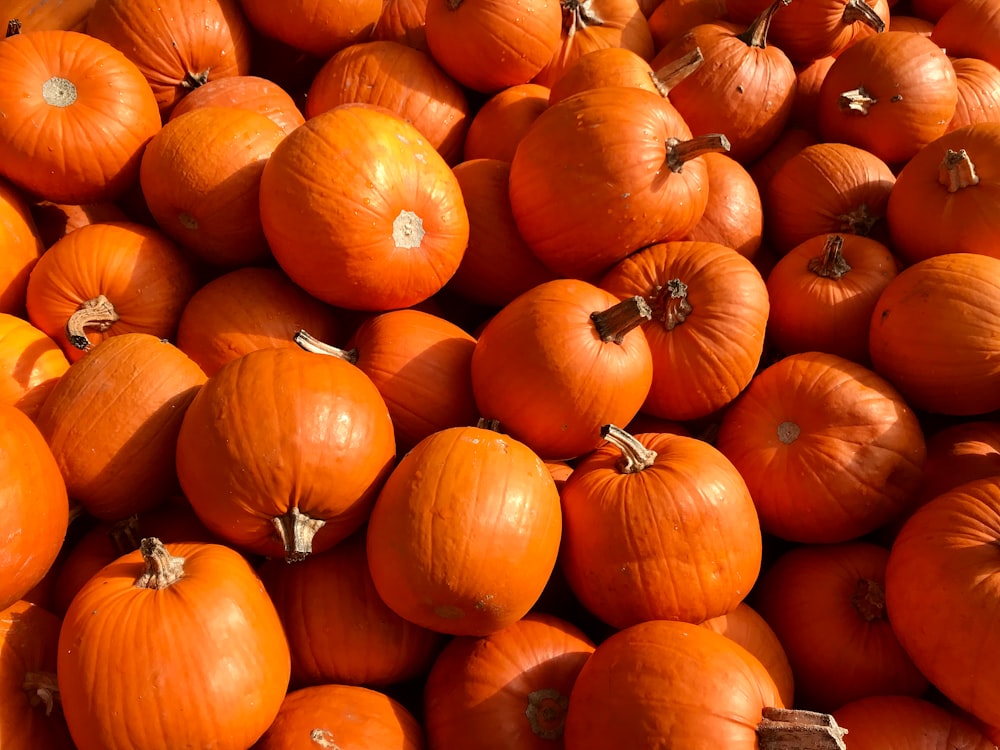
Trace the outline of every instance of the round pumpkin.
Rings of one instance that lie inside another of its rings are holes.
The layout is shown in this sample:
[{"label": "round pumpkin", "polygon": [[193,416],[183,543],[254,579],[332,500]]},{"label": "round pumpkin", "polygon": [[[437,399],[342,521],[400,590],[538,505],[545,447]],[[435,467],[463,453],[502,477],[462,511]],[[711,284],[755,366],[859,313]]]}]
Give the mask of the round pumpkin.
[{"label": "round pumpkin", "polygon": [[705,211],[699,221],[684,239],[700,242],[712,242],[732,248],[745,257],[753,260],[763,241],[763,204],[759,188],[747,169],[728,154],[712,152],[703,155],[708,177],[708,200]]},{"label": "round pumpkin", "polygon": [[4,249],[0,266],[0,312],[23,316],[25,311],[25,296],[30,272],[45,249],[40,232],[30,210],[30,205],[23,193],[6,180],[0,178],[0,244]]},{"label": "round pumpkin", "polygon": [[303,123],[305,118],[298,105],[289,92],[275,82],[263,77],[254,75],[233,75],[212,79],[185,94],[171,110],[168,122],[193,109],[212,106],[231,107],[257,112],[270,118],[287,134]]},{"label": "round pumpkin", "polygon": [[57,344],[43,332],[24,319],[7,313],[0,313],[0,403],[15,406],[33,419],[56,383],[69,367],[69,362]]},{"label": "round pumpkin", "polygon": [[534,121],[548,106],[550,88],[531,82],[506,87],[487,99],[472,115],[463,145],[463,157],[465,161],[483,158],[499,159],[510,162],[521,138]]},{"label": "round pumpkin", "polygon": [[278,5],[271,0],[240,0],[240,5],[253,28],[263,36],[277,40],[295,49],[303,51],[315,58],[328,58],[341,49],[354,43],[366,40],[371,33],[381,13],[383,5],[382,0],[330,0],[320,3],[310,0],[289,0]]},{"label": "round pumpkin", "polygon": [[42,200],[31,203],[30,210],[43,244],[48,249],[57,241],[74,230],[93,223],[128,221],[128,215],[117,203],[108,201],[96,203],[78,204],[55,203],[50,201]]},{"label": "round pumpkin", "polygon": [[0,5],[0,19],[18,19],[23,28],[32,30],[59,29],[85,31],[87,18],[96,0],[62,0],[56,4],[46,0],[1,0]]}]

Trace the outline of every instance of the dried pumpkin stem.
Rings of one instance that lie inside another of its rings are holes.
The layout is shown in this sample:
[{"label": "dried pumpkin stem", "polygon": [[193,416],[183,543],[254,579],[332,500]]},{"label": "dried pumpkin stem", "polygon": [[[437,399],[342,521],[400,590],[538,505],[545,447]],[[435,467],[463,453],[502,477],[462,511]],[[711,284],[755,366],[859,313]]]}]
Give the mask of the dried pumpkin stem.
[{"label": "dried pumpkin stem", "polygon": [[842,253],[843,245],[843,237],[839,235],[828,235],[822,253],[810,259],[807,264],[808,270],[823,278],[838,280],[851,270],[851,266],[847,262]]},{"label": "dried pumpkin stem", "polygon": [[652,310],[646,300],[639,296],[634,296],[616,304],[606,310],[591,313],[590,317],[601,340],[606,343],[622,344],[627,333],[652,317]]},{"label": "dried pumpkin stem", "polygon": [[313,353],[323,354],[337,357],[346,361],[352,364],[357,364],[359,353],[356,348],[345,350],[322,341],[313,336],[304,330],[297,330],[293,336],[293,341],[306,351]]},{"label": "dried pumpkin stem", "polygon": [[745,31],[735,36],[749,46],[764,49],[767,45],[767,36],[774,13],[781,7],[789,4],[791,0],[774,0],[750,25]]},{"label": "dried pumpkin stem", "polygon": [[20,34],[22,29],[22,24],[18,18],[8,19],[5,35],[5,39]]},{"label": "dried pumpkin stem", "polygon": [[868,236],[871,232],[875,224],[879,221],[881,217],[877,215],[872,215],[866,203],[861,205],[846,213],[838,215],[836,218],[840,223],[841,231],[859,236]]},{"label": "dried pumpkin stem", "polygon": [[842,23],[849,25],[857,22],[861,22],[873,29],[877,33],[882,33],[885,29],[885,22],[869,4],[863,0],[849,0],[845,6],[842,16]]},{"label": "dried pumpkin stem", "polygon": [[565,718],[568,707],[568,697],[563,695],[553,688],[542,688],[532,691],[527,697],[527,706],[525,714],[532,732],[541,739],[553,741],[558,740],[564,735]]},{"label": "dried pumpkin stem", "polygon": [[860,578],[857,582],[855,592],[852,597],[852,605],[865,622],[871,622],[887,620],[884,587],[876,581],[864,578]]},{"label": "dried pumpkin stem", "polygon": [[695,48],[679,58],[663,66],[657,70],[649,73],[652,82],[657,91],[664,97],[678,84],[693,73],[705,60],[700,46]]},{"label": "dried pumpkin stem", "polygon": [[763,710],[763,717],[757,728],[758,743],[760,750],[847,750],[844,736],[848,734],[848,730],[839,726],[831,715],[798,709],[768,707]]},{"label": "dried pumpkin stem", "polygon": [[86,351],[91,348],[91,343],[86,334],[86,328],[94,328],[99,332],[106,332],[120,317],[111,302],[105,295],[101,294],[82,303],[76,311],[71,315],[66,324],[65,331],[71,345],[80,350]]},{"label": "dried pumpkin stem", "polygon": [[969,157],[965,149],[956,150],[948,149],[940,165],[938,182],[950,192],[956,192],[961,189],[977,185],[980,181],[975,166]]},{"label": "dried pumpkin stem", "polygon": [[681,279],[676,278],[668,281],[662,286],[657,286],[651,299],[655,317],[669,331],[685,321],[693,310],[693,308],[688,299],[688,287]]},{"label": "dried pumpkin stem", "polygon": [[617,467],[619,471],[624,474],[637,473],[653,465],[657,457],[657,453],[645,446],[634,436],[623,429],[611,424],[607,424],[601,427],[601,437],[618,448],[622,455],[618,462]]},{"label": "dried pumpkin stem", "polygon": [[492,418],[480,417],[477,421],[476,427],[496,432],[501,432],[499,419]]},{"label": "dried pumpkin stem", "polygon": [[325,520],[314,518],[302,513],[297,507],[293,506],[288,512],[280,516],[272,518],[272,522],[285,551],[286,562],[297,562],[306,558],[312,551],[313,540],[315,535],[325,524]]},{"label": "dried pumpkin stem", "polygon": [[685,163],[706,153],[729,152],[731,147],[728,138],[722,134],[705,134],[685,141],[681,141],[675,138],[669,138],[666,142],[666,165],[673,172],[678,173],[682,172]]},{"label": "dried pumpkin stem", "polygon": [[29,704],[33,707],[43,706],[45,716],[51,716],[56,704],[61,702],[56,673],[37,671],[28,671],[21,686],[28,695]]},{"label": "dried pumpkin stem", "polygon": [[563,16],[563,25],[568,37],[572,38],[577,31],[582,31],[591,26],[601,26],[605,22],[594,10],[589,0],[562,0],[561,5]]},{"label": "dried pumpkin stem", "polygon": [[136,580],[134,586],[138,588],[158,590],[165,588],[175,583],[184,576],[184,558],[171,555],[160,540],[155,537],[146,537],[139,542],[139,549],[145,564],[145,571]]},{"label": "dried pumpkin stem", "polygon": [[133,514],[127,518],[114,523],[108,531],[108,536],[119,556],[126,554],[140,548],[141,541],[138,535],[138,514]]},{"label": "dried pumpkin stem", "polygon": [[847,110],[857,112],[863,115],[868,115],[870,108],[879,101],[862,86],[858,88],[841,93],[839,97],[839,106],[841,110]]},{"label": "dried pumpkin stem", "polygon": [[201,86],[208,82],[210,71],[210,67],[200,72],[186,71],[185,76],[180,83],[181,88],[188,90],[192,90]]}]

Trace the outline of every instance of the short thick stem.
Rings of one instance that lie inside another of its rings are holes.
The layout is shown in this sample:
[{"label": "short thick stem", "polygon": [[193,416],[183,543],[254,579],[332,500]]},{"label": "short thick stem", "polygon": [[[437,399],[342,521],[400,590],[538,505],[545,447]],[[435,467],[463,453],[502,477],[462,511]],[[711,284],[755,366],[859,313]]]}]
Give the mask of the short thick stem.
[{"label": "short thick stem", "polygon": [[675,138],[669,138],[666,142],[666,165],[674,173],[681,173],[685,163],[706,153],[724,153],[730,151],[731,147],[729,140],[724,134],[705,134],[686,141],[681,141]]},{"label": "short thick stem", "polygon": [[184,575],[184,558],[171,555],[160,540],[155,537],[146,537],[141,540],[139,546],[145,566],[144,573],[138,577],[134,585],[137,588],[158,590],[166,588],[180,580]]},{"label": "short thick stem", "polygon": [[871,28],[877,33],[882,33],[885,29],[885,22],[870,5],[863,0],[849,0],[844,9],[842,16],[843,23],[849,25],[858,22],[863,23]]},{"label": "short thick stem", "polygon": [[352,364],[357,364],[359,353],[356,348],[347,350],[342,349],[322,341],[313,336],[304,330],[299,330],[293,335],[293,339],[303,350],[313,353],[323,354],[340,358]]},{"label": "short thick stem", "polygon": [[865,622],[872,622],[886,620],[885,588],[876,581],[861,577],[857,582],[855,592],[852,598],[852,605]]},{"label": "short thick stem", "polygon": [[975,166],[964,149],[956,150],[948,149],[940,165],[938,181],[950,192],[956,192],[961,189],[977,185],[980,181]]},{"label": "short thick stem", "polygon": [[120,317],[111,302],[105,295],[101,294],[82,303],[76,311],[71,315],[66,324],[65,331],[72,346],[85,352],[91,348],[91,343],[86,334],[86,329],[93,328],[100,332],[106,332]]},{"label": "short thick stem", "polygon": [[42,707],[46,716],[50,716],[56,705],[62,703],[58,686],[57,677],[55,673],[36,671],[30,671],[25,674],[22,688],[28,695],[29,704],[33,707]]},{"label": "short thick stem", "polygon": [[210,69],[206,68],[205,70],[198,72],[187,71],[180,84],[181,87],[188,90],[192,90],[201,86],[207,83],[209,78]]},{"label": "short thick stem", "polygon": [[688,286],[681,280],[675,277],[662,286],[657,287],[652,297],[654,316],[669,331],[684,322],[693,310],[693,308],[688,299]]},{"label": "short thick stem", "polygon": [[821,277],[838,280],[851,270],[851,266],[847,262],[842,253],[843,245],[843,238],[839,235],[828,235],[823,251],[820,255],[811,258],[807,264],[810,271]]},{"label": "short thick stem", "polygon": [[652,311],[648,303],[640,296],[635,296],[622,301],[603,311],[591,313],[590,318],[601,340],[606,343],[622,344],[626,335],[632,330],[646,321],[651,319]]},{"label": "short thick stem", "polygon": [[5,39],[20,34],[22,30],[22,22],[18,19],[8,19],[5,35]]},{"label": "short thick stem", "polygon": [[553,688],[543,688],[530,692],[527,699],[528,703],[525,714],[533,734],[542,739],[553,741],[558,740],[564,735],[565,718],[568,707],[568,697],[563,695]]},{"label": "short thick stem", "polygon": [[758,743],[760,750],[847,750],[844,736],[848,734],[848,730],[839,726],[833,716],[799,709],[795,710],[783,708],[767,707],[763,713],[763,717],[757,728]]},{"label": "short thick stem", "polygon": [[846,110],[856,112],[863,115],[867,115],[871,107],[876,104],[878,100],[868,92],[863,86],[859,86],[858,88],[841,93],[839,97],[839,106],[841,110]]},{"label": "short thick stem", "polygon": [[286,562],[296,562],[305,559],[312,551],[313,540],[315,535],[325,524],[325,520],[311,517],[301,512],[297,507],[293,506],[287,513],[271,519],[277,534],[284,548]]},{"label": "short thick stem", "polygon": [[650,77],[656,89],[662,96],[666,97],[672,89],[697,70],[704,61],[704,56],[699,46],[677,59],[650,73]]},{"label": "short thick stem", "polygon": [[601,428],[601,437],[618,448],[622,455],[618,463],[618,471],[624,474],[636,473],[652,466],[657,458],[657,453],[643,445],[637,438],[621,428],[614,425],[608,424]]},{"label": "short thick stem", "polygon": [[880,220],[880,216],[872,214],[866,203],[861,205],[844,214],[839,215],[835,218],[840,222],[841,231],[858,236],[869,236],[874,226]]}]

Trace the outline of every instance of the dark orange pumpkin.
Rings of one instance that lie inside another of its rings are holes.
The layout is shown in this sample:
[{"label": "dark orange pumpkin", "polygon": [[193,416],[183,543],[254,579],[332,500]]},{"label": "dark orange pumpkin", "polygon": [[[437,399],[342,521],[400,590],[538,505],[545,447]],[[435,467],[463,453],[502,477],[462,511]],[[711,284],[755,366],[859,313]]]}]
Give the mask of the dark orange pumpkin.
[{"label": "dark orange pumpkin", "polygon": [[7,313],[0,313],[0,403],[15,406],[33,419],[56,383],[69,367],[69,362],[55,341],[24,319]]},{"label": "dark orange pumpkin", "polygon": [[936,747],[960,748],[964,750],[996,750],[996,745],[973,722],[942,706],[925,698],[902,695],[882,695],[862,698],[846,703],[832,712],[838,723],[849,729],[850,750],[917,750]]},{"label": "dark orange pumpkin", "polygon": [[42,200],[34,202],[30,205],[30,211],[37,227],[39,235],[45,247],[49,248],[57,241],[72,231],[86,225],[102,222],[128,221],[128,214],[115,202],[105,202],[86,204],[65,204]]},{"label": "dark orange pumpkin", "polygon": [[385,0],[382,11],[371,33],[371,39],[399,42],[423,51],[428,51],[424,22],[426,13],[427,0]]},{"label": "dark orange pumpkin", "polygon": [[463,157],[466,161],[482,158],[491,158],[511,162],[517,145],[529,127],[548,106],[550,88],[534,83],[524,83],[506,87],[489,98],[475,111],[470,121],[463,148]]},{"label": "dark orange pumpkin", "polygon": [[0,0],[0,19],[18,19],[25,30],[35,30],[58,29],[85,32],[87,18],[96,0],[59,0],[55,2],[48,0]]},{"label": "dark orange pumpkin", "polygon": [[4,179],[0,179],[0,244],[4,249],[0,266],[0,312],[24,316],[25,309],[25,296],[30,272],[45,249],[39,230],[30,211],[30,205],[23,193]]},{"label": "dark orange pumpkin", "polygon": [[169,121],[193,109],[212,106],[233,107],[263,114],[279,125],[286,134],[303,124],[305,118],[292,96],[277,83],[256,75],[233,75],[209,80],[187,93],[170,111]]},{"label": "dark orange pumpkin", "polygon": [[280,41],[291,47],[308,53],[315,58],[326,59],[342,48],[368,39],[382,11],[382,0],[336,0],[317,3],[312,0],[289,0],[281,4],[276,4],[271,0],[240,0],[240,5],[254,29],[264,36]]},{"label": "dark orange pumpkin", "polygon": [[724,153],[707,153],[703,157],[707,169],[708,183],[708,202],[701,218],[684,239],[699,242],[711,242],[732,248],[752,261],[760,248],[763,238],[763,206],[760,191],[747,169],[732,157]]},{"label": "dark orange pumpkin", "polygon": [[1000,4],[994,0],[954,0],[936,21],[930,39],[936,44],[947,50],[949,55],[957,57],[970,57],[979,58],[1000,68]]},{"label": "dark orange pumpkin", "polygon": [[952,58],[952,64],[955,71],[958,90],[958,97],[955,113],[948,127],[948,131],[980,122],[996,122],[1000,117],[1000,68],[993,64],[975,57]]}]

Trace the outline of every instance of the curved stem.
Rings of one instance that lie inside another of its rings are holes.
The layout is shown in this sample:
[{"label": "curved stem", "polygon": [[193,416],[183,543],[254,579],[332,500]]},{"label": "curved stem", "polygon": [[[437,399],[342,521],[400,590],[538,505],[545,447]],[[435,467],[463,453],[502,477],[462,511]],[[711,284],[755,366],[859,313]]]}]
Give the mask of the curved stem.
[{"label": "curved stem", "polygon": [[885,22],[876,12],[873,7],[863,0],[849,0],[845,6],[842,16],[842,22],[849,25],[859,21],[865,24],[871,28],[877,33],[882,33],[885,29]]},{"label": "curved stem", "polygon": [[728,152],[730,148],[730,142],[724,134],[705,134],[686,141],[681,141],[675,138],[669,138],[666,142],[666,164],[673,173],[681,173],[685,163],[706,153]]},{"label": "curved stem", "polygon": [[810,259],[807,265],[809,270],[821,277],[838,280],[852,268],[847,262],[842,253],[843,245],[843,238],[839,235],[828,235],[822,253]]},{"label": "curved stem", "polygon": [[951,193],[967,187],[975,186],[980,182],[975,166],[964,149],[956,150],[948,149],[940,165],[938,181]]},{"label": "curved stem", "polygon": [[70,342],[75,348],[85,351],[91,349],[91,343],[86,334],[86,328],[96,328],[98,332],[105,332],[120,318],[110,300],[105,295],[101,294],[96,297],[83,302],[67,321],[65,331]]},{"label": "curved stem", "polygon": [[305,559],[312,551],[313,536],[326,524],[325,520],[314,518],[302,513],[294,505],[287,513],[273,518],[272,522],[279,538],[285,550],[285,558],[287,562],[296,562]]},{"label": "curved stem", "polygon": [[664,285],[656,288],[652,297],[652,303],[656,319],[660,321],[668,331],[673,330],[677,325],[682,324],[693,310],[693,308],[688,299],[688,287],[681,279],[676,278],[670,280]]},{"label": "curved stem", "polygon": [[677,59],[667,64],[655,71],[651,71],[649,75],[656,89],[665,98],[673,88],[690,75],[704,62],[704,56],[699,46]]},{"label": "curved stem", "polygon": [[313,336],[306,331],[299,329],[293,336],[293,341],[306,351],[313,353],[323,354],[340,358],[352,364],[357,364],[359,353],[356,348],[348,350],[342,349],[322,341]]},{"label": "curved stem", "polygon": [[625,474],[636,473],[652,466],[657,458],[657,453],[643,445],[637,438],[621,428],[614,425],[608,424],[601,427],[601,437],[616,446],[621,451],[622,456],[617,465],[620,472]]},{"label": "curved stem", "polygon": [[28,695],[29,704],[33,707],[43,706],[45,715],[50,717],[55,706],[61,702],[56,673],[33,671],[28,671],[21,686]]},{"label": "curved stem", "polygon": [[606,343],[622,344],[627,333],[644,322],[651,319],[652,311],[648,303],[639,295],[622,301],[603,311],[591,313],[590,317],[601,340]]},{"label": "curved stem", "polygon": [[145,570],[133,585],[137,588],[159,590],[174,584],[184,576],[184,558],[172,556],[166,549],[162,542],[157,537],[146,537],[141,540],[139,546],[145,565]]},{"label": "curved stem", "polygon": [[603,25],[603,20],[594,10],[589,0],[562,0],[561,5],[563,13],[563,26],[570,38],[577,32],[591,26],[598,26]]},{"label": "curved stem", "polygon": [[760,750],[847,750],[844,737],[849,731],[839,726],[832,715],[797,709],[766,707],[763,712],[763,717],[757,728],[758,743]]},{"label": "curved stem", "polygon": [[735,37],[749,46],[764,49],[767,45],[767,36],[774,13],[781,7],[789,4],[790,0],[774,0],[750,25],[745,31]]}]

